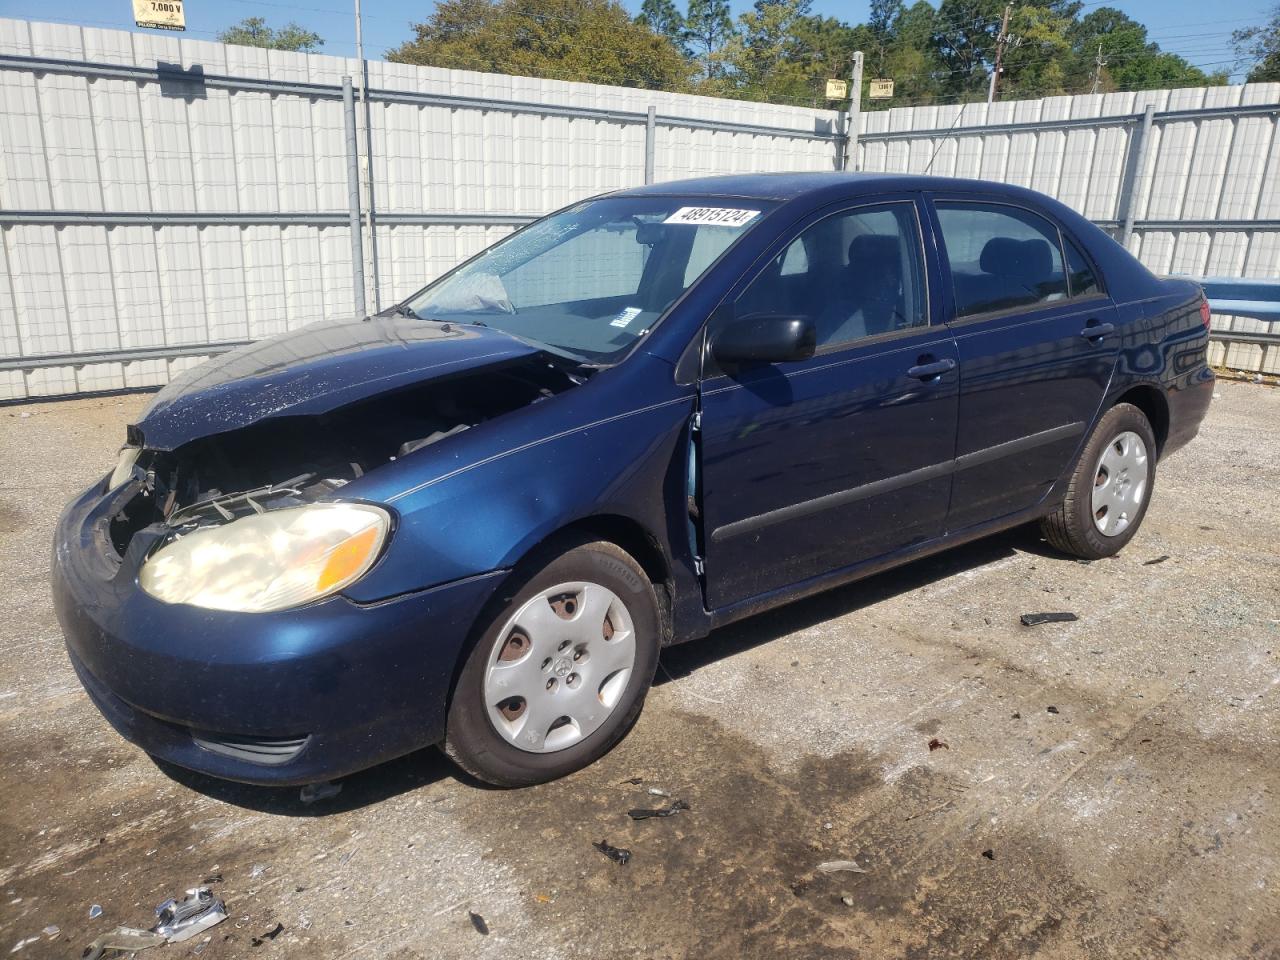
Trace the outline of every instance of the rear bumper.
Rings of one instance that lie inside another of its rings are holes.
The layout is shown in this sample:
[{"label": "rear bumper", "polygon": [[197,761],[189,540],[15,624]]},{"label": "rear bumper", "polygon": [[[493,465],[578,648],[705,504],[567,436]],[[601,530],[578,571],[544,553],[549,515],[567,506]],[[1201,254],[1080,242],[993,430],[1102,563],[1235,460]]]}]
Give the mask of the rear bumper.
[{"label": "rear bumper", "polygon": [[1209,408],[1216,383],[1216,377],[1212,370],[1206,367],[1193,376],[1178,383],[1176,387],[1165,392],[1169,408],[1169,430],[1160,455],[1163,460],[1187,444],[1196,436]]},{"label": "rear bumper", "polygon": [[155,757],[217,777],[261,784],[299,784],[342,776],[439,741],[443,737],[447,698],[455,669],[475,617],[502,576],[502,570],[367,606],[338,596],[303,608],[268,614],[238,614],[160,603],[140,590],[129,558],[108,577],[93,534],[101,491],[93,489],[71,504],[57,525],[52,581],[55,606],[73,665],[94,702],[119,733]]}]

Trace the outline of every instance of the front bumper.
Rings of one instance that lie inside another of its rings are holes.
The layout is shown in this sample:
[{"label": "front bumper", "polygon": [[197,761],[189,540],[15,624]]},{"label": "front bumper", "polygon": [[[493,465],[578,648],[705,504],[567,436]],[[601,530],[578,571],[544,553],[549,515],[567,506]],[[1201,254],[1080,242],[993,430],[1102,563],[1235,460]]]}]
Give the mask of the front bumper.
[{"label": "front bumper", "polygon": [[116,565],[101,534],[103,518],[113,507],[97,485],[68,506],[56,528],[52,580],[55,606],[72,662],[92,700],[120,734],[156,757],[212,776],[261,784],[300,784],[339,777],[439,741],[443,737],[447,698],[456,666],[476,616],[505,572],[498,571],[372,604],[359,604],[338,596],[300,608],[268,614],[241,614],[160,603],[137,587],[137,556]]}]

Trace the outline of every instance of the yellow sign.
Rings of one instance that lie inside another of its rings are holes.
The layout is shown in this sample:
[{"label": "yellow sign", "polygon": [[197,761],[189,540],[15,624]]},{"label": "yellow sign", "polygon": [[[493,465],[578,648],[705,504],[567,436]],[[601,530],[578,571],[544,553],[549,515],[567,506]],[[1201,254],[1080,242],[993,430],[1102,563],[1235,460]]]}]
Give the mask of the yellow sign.
[{"label": "yellow sign", "polygon": [[132,0],[136,27],[180,31],[185,31],[185,17],[183,7],[183,0]]},{"label": "yellow sign", "polygon": [[826,82],[826,98],[835,100],[847,98],[847,81],[838,79],[828,79]]},{"label": "yellow sign", "polygon": [[869,99],[885,99],[892,98],[894,90],[894,81],[891,79],[872,79],[869,83],[869,91],[868,95]]}]

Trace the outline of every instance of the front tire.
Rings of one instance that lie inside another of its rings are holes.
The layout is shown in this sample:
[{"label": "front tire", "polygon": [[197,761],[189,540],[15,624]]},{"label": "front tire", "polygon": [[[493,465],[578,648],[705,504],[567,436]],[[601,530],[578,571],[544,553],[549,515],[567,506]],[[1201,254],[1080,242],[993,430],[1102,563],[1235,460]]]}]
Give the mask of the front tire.
[{"label": "front tire", "polygon": [[656,669],[662,624],[653,585],[633,558],[614,544],[598,540],[534,557],[519,569],[500,603],[493,605],[459,675],[448,712],[445,752],[463,769],[480,780],[502,787],[524,786],[557,779],[592,763],[619,742],[638,717]]},{"label": "front tire", "polygon": [[1101,559],[1118,553],[1136,534],[1144,518],[1154,487],[1157,449],[1154,433],[1144,413],[1132,404],[1120,403],[1104,414],[1086,445],[1068,485],[1064,500],[1055,511],[1041,520],[1042,532],[1050,544],[1063,552],[1085,559]]}]

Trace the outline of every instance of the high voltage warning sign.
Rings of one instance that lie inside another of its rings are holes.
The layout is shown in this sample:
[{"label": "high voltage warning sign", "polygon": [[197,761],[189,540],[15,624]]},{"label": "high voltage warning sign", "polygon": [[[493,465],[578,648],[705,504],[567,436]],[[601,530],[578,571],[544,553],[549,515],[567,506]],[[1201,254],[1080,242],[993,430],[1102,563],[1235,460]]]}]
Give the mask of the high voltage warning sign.
[{"label": "high voltage warning sign", "polygon": [[182,0],[132,0],[136,27],[181,31],[185,31],[185,18]]}]

